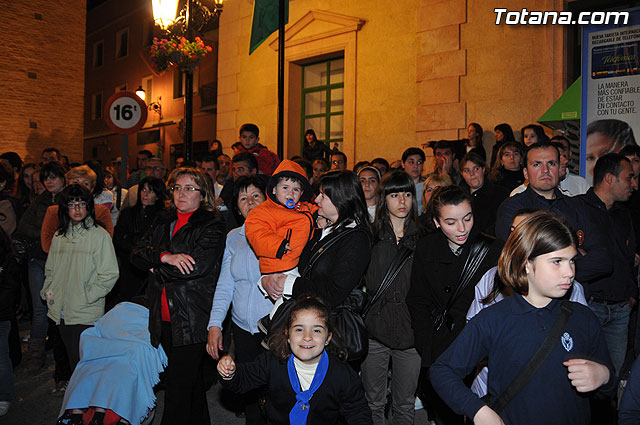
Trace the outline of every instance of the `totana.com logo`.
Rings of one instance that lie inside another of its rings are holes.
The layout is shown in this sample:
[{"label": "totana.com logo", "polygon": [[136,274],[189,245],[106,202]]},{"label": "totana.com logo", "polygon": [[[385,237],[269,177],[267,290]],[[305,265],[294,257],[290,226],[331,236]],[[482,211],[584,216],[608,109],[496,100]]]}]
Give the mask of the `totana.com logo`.
[{"label": "totana.com logo", "polygon": [[507,25],[544,25],[548,24],[555,25],[570,25],[581,24],[579,25],[593,24],[597,25],[604,24],[627,24],[629,19],[629,12],[580,12],[576,18],[572,12],[568,11],[530,11],[524,8],[519,11],[510,11],[505,8],[495,8],[496,19],[495,24],[500,25],[503,23]]}]

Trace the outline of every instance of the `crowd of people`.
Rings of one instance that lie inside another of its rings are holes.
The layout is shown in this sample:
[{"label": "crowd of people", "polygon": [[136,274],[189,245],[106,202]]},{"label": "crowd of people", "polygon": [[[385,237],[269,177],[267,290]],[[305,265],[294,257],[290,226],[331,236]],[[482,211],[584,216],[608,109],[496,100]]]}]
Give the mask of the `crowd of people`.
[{"label": "crowd of people", "polygon": [[[525,126],[518,141],[508,123],[495,126],[496,146],[485,150],[482,126],[471,122],[464,140],[430,142],[429,147],[406,147],[400,159],[361,161],[348,171],[348,156],[318,140],[313,130],[305,131],[303,155],[283,160],[261,144],[257,125],[243,124],[231,156],[223,154],[221,141],[193,162],[180,159],[172,170],[149,150],[138,151],[136,168],[121,182],[120,162],[72,164],[54,147],[43,150],[40,164],[25,164],[13,151],[0,154],[0,416],[7,412],[14,397],[12,363],[29,373],[45,368],[47,347],[55,352],[55,393],[63,394],[81,358],[82,335],[119,303],[134,302],[148,309],[148,341],[166,354],[168,364],[161,377],[165,397],[161,424],[211,424],[206,393],[216,374],[210,363],[217,362],[217,376],[227,390],[242,394],[239,404],[248,424],[413,424],[416,409],[425,408],[430,422],[441,425],[475,424],[640,424],[640,365],[634,365],[640,345],[637,316],[640,209],[640,146],[634,145],[600,156],[593,166],[593,185],[572,172],[573,142],[561,135],[549,138],[538,124]],[[91,424],[105,424],[112,405],[65,408],[58,424],[82,424],[88,408],[92,409]],[[354,313],[362,322],[346,325],[337,321],[354,296],[366,292],[369,300]],[[17,316],[31,322],[26,348],[19,348]],[[425,148],[433,151],[434,169],[425,170]],[[365,334],[365,347],[355,347],[352,332]],[[121,423],[139,423],[138,418],[118,417]]]}]

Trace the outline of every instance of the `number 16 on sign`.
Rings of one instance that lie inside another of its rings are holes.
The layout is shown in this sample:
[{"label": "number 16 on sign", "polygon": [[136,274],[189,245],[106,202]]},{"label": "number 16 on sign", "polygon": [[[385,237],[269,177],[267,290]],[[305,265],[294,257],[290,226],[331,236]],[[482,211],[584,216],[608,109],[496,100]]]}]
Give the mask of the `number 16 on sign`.
[{"label": "number 16 on sign", "polygon": [[110,128],[117,133],[122,135],[121,160],[121,181],[126,183],[127,177],[128,139],[128,134],[135,133],[143,127],[147,118],[147,107],[143,100],[134,93],[125,91],[116,93],[109,98],[105,105],[106,114],[105,115],[105,121]]}]

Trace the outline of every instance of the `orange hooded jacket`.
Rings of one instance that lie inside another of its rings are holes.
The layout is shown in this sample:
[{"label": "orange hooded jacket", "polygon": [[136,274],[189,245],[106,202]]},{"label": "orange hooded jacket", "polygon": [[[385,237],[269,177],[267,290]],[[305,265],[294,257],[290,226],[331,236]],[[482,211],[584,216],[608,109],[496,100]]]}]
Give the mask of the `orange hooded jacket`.
[{"label": "orange hooded jacket", "polygon": [[[250,211],[245,221],[245,227],[247,238],[259,260],[261,274],[267,274],[287,271],[297,266],[299,258],[305,245],[312,237],[315,224],[315,219],[314,215],[318,209],[316,205],[309,202],[313,197],[314,193],[301,166],[291,160],[283,160],[270,178],[266,188],[267,200]],[[303,191],[299,200],[293,208],[288,208],[277,200],[274,190],[279,180],[284,177],[292,177],[300,181]],[[291,251],[286,251],[285,246],[289,243]]]}]

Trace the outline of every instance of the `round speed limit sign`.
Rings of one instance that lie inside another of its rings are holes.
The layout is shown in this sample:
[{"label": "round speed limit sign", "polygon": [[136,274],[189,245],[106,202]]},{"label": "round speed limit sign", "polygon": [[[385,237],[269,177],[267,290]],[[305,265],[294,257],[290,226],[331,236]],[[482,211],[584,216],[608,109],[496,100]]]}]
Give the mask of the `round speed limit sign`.
[{"label": "round speed limit sign", "polygon": [[147,117],[147,107],[143,100],[138,97],[134,92],[119,92],[111,96],[107,101],[105,107],[105,120],[109,127],[118,133],[123,134],[130,134],[136,132],[145,124]]}]

